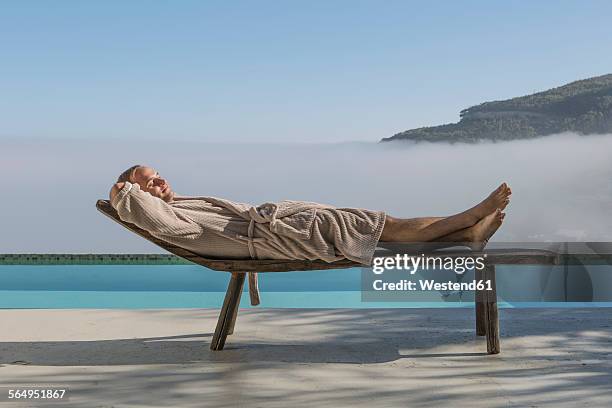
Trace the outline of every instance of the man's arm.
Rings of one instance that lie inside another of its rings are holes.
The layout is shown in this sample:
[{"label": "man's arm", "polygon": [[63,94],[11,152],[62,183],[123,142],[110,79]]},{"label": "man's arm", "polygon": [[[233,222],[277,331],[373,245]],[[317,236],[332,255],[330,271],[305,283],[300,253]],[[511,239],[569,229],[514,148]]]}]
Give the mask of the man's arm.
[{"label": "man's arm", "polygon": [[161,199],[141,190],[138,184],[124,183],[117,183],[112,188],[110,192],[111,204],[118,214],[120,219],[126,222],[132,223],[141,228],[153,234],[160,234],[168,236],[194,239],[200,236],[203,232],[202,227],[184,214],[175,210],[173,207]]},{"label": "man's arm", "polygon": [[114,198],[119,192],[123,187],[125,183],[121,182],[114,184],[110,191],[109,196],[110,200],[112,201]]}]

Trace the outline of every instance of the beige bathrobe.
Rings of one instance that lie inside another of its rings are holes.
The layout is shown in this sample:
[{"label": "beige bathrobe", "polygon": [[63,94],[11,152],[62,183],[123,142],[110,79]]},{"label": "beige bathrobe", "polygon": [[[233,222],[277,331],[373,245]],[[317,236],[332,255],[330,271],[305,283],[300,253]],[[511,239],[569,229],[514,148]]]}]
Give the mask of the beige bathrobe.
[{"label": "beige bathrobe", "polygon": [[122,220],[136,225],[158,238],[206,257],[224,259],[297,259],[312,260],[319,259],[330,262],[347,258],[363,264],[370,264],[383,229],[385,220],[385,212],[350,208],[336,208],[332,206],[309,202],[295,201],[284,201],[254,206],[213,197],[175,197],[173,201],[168,203],[141,190],[138,184],[126,183],[111,202]]}]

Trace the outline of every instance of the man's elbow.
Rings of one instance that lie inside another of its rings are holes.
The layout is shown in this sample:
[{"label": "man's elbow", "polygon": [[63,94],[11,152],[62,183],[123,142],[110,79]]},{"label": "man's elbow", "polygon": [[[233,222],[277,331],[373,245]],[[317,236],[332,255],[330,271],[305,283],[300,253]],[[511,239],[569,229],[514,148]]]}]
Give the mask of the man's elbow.
[{"label": "man's elbow", "polygon": [[110,191],[109,195],[111,202],[114,198],[124,186],[125,183],[124,182],[121,182],[114,184]]}]

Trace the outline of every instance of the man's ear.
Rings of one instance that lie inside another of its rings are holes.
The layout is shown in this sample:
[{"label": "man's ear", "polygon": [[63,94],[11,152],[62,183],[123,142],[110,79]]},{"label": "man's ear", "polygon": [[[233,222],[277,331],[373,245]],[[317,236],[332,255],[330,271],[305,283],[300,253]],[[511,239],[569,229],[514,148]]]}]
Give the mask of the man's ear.
[{"label": "man's ear", "polygon": [[125,184],[124,182],[121,182],[114,184],[109,194],[111,202],[114,198],[124,186]]}]

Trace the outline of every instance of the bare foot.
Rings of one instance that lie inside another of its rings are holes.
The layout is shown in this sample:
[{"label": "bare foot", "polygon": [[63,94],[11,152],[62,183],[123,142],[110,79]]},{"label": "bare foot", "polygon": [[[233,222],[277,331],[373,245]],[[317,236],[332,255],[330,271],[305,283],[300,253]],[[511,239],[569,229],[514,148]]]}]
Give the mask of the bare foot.
[{"label": "bare foot", "polygon": [[490,238],[497,230],[501,225],[506,214],[499,209],[494,209],[496,210],[483,218],[477,223],[468,230],[470,230],[471,242],[470,246],[473,251],[482,251]]},{"label": "bare foot", "polygon": [[486,198],[481,202],[465,212],[475,217],[474,223],[477,222],[498,209],[502,210],[506,208],[510,200],[511,190],[509,186],[504,182]]}]

